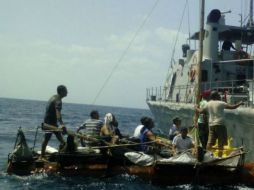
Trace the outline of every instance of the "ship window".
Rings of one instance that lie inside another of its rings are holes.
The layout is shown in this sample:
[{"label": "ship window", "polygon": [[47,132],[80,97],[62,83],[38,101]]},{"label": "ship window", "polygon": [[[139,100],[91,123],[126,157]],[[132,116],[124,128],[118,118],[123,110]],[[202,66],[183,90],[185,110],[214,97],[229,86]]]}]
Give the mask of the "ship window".
[{"label": "ship window", "polygon": [[202,70],[202,82],[207,82],[208,80],[208,71],[206,70]]}]

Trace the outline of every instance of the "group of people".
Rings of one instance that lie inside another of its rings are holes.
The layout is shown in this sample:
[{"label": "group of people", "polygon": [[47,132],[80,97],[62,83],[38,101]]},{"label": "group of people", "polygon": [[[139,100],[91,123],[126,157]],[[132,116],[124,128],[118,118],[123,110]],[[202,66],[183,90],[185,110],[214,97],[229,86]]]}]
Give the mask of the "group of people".
[{"label": "group of people", "polygon": [[[94,110],[90,112],[90,119],[88,119],[78,128],[76,133],[69,134],[62,119],[61,113],[62,105],[62,99],[67,96],[68,92],[66,86],[60,84],[57,88],[57,94],[52,96],[49,100],[47,104],[46,109],[44,120],[42,128],[45,132],[44,139],[42,143],[41,152],[41,157],[44,158],[47,145],[53,133],[54,133],[60,143],[59,149],[66,149],[75,151],[74,141],[74,137],[77,133],[81,135],[77,135],[81,140],[81,144],[84,146],[93,146],[98,145],[101,141],[105,142],[114,143],[120,138],[122,138],[122,134],[120,132],[118,128],[118,123],[115,117],[112,113],[108,113],[105,115],[104,122],[100,120],[98,111]],[[67,143],[66,143],[62,135],[68,133]],[[80,134],[81,130],[85,132]]]},{"label": "group of people", "polygon": [[[215,90],[213,91],[205,91],[202,93],[202,97],[200,102],[198,106],[195,106],[195,109],[199,114],[196,127],[198,128],[198,135],[201,146],[203,150],[207,150],[211,151],[213,146],[218,142],[218,156],[222,158],[223,152],[223,148],[227,143],[228,139],[226,125],[225,127],[224,109],[235,109],[244,104],[241,100],[238,104],[230,104],[225,102],[221,100],[220,94]],[[179,152],[190,149],[194,147],[194,143],[191,137],[187,137],[187,130],[185,127],[181,127],[181,121],[178,117],[173,119],[173,124],[169,131],[169,139],[172,140],[173,147],[177,148]]]},{"label": "group of people", "polygon": [[[41,159],[45,158],[45,153],[46,147],[53,133],[61,143],[59,149],[67,150],[69,152],[75,152],[77,148],[76,149],[74,137],[80,138],[81,145],[91,147],[98,146],[111,145],[117,143],[123,136],[120,131],[118,127],[118,122],[114,114],[110,113],[107,113],[104,118],[104,121],[100,120],[99,112],[95,110],[91,111],[90,116],[84,123],[80,125],[75,133],[70,133],[66,128],[61,115],[62,103],[62,99],[67,96],[68,92],[66,87],[63,85],[57,86],[57,94],[52,96],[49,100],[46,107],[46,111],[43,124],[43,129],[45,133],[43,143],[42,141],[41,155]],[[156,136],[152,130],[154,127],[154,122],[152,118],[148,117],[142,117],[140,120],[141,124],[135,129],[134,136],[128,139],[133,143],[137,144],[136,150],[143,151],[147,153],[150,153],[154,151],[153,144],[167,146],[161,139],[156,138]],[[67,141],[64,141],[63,134],[68,134]]]},{"label": "group of people", "polygon": [[[197,126],[199,130],[199,139],[203,148],[203,149],[210,150],[218,138],[219,157],[222,157],[223,146],[227,144],[227,132],[224,120],[224,109],[235,109],[244,103],[242,102],[232,105],[220,100],[220,94],[216,91],[209,92],[207,91],[202,93],[202,99],[199,105],[194,108],[199,114],[198,122]],[[161,138],[157,138],[156,134],[152,130],[155,126],[152,118],[148,117],[143,117],[139,120],[141,124],[137,126],[132,137],[140,144],[140,150],[141,150],[147,153],[154,151],[151,143],[166,147],[170,147],[174,155],[194,148],[194,143],[191,137],[188,136],[188,128],[181,126],[181,121],[178,117],[173,119],[173,125],[169,131],[169,139],[173,143],[170,145],[165,143]],[[111,113],[107,113],[104,118],[104,122],[100,119],[98,111],[94,110],[90,112],[90,119],[87,119],[77,130],[77,135],[84,129],[84,133],[81,133],[81,143],[84,146],[97,146],[102,142],[110,143],[113,144],[123,137],[118,128],[118,122],[115,116]],[[51,126],[50,130],[45,130],[44,139],[42,143],[41,154],[42,159],[45,155],[46,147],[53,133],[54,133],[59,141],[62,148],[69,144],[73,144],[74,140],[73,134],[68,136],[66,144],[62,134],[69,134],[62,119],[61,113],[62,105],[62,99],[67,96],[68,92],[66,87],[63,85],[57,86],[57,94],[52,96],[49,100],[46,107],[46,111],[43,124],[44,127]],[[82,134],[84,134],[86,138],[82,138]]]},{"label": "group of people", "polygon": [[77,130],[78,134],[81,130],[84,130],[84,134],[88,137],[85,141],[81,141],[82,146],[95,146],[99,145],[101,141],[108,142],[115,144],[121,137],[122,139],[122,135],[118,127],[118,121],[117,121],[115,116],[111,113],[107,113],[104,118],[104,123],[101,119],[100,121],[99,113],[97,110],[93,110],[90,114],[90,119],[87,119]]},{"label": "group of people", "polygon": [[[150,153],[155,151],[153,146],[150,146],[145,143],[153,142],[157,145],[165,148],[169,150],[168,151],[169,155],[174,155],[188,151],[191,151],[194,146],[194,144],[191,138],[187,135],[189,130],[185,127],[181,127],[181,120],[178,118],[173,119],[173,125],[170,129],[169,140],[172,140],[171,145],[168,141],[166,142],[162,138],[158,138],[154,132],[152,130],[154,126],[154,122],[153,122],[152,118],[146,117],[142,117],[140,120],[141,124],[137,126],[134,132],[133,137],[139,139],[140,139],[140,143],[142,144],[142,150],[146,153]],[[160,154],[160,151],[156,153]]]},{"label": "group of people", "polygon": [[[218,156],[222,158],[223,152],[223,147],[228,144],[227,143],[228,138],[227,134],[227,130],[225,124],[224,110],[227,109],[235,109],[239,107],[241,105],[243,105],[243,102],[241,101],[235,104],[230,104],[223,101],[221,99],[219,92],[214,90],[215,91],[212,91],[209,97],[209,101],[205,100],[200,102],[200,106],[196,106],[195,108],[198,113],[200,113],[200,120],[198,121],[198,125],[200,133],[200,139],[202,146],[208,150],[212,150],[212,146],[214,146],[216,142],[217,139],[218,141]],[[208,134],[208,138],[207,135],[207,131],[209,131]],[[206,129],[208,126],[209,130]]]}]

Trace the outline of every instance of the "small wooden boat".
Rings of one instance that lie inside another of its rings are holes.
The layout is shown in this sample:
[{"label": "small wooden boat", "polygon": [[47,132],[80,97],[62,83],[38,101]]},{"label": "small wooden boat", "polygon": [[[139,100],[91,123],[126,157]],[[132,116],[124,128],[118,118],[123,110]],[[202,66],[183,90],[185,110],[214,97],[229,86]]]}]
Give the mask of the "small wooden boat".
[{"label": "small wooden boat", "polygon": [[246,152],[241,148],[234,150],[231,155],[224,158],[214,158],[206,155],[201,163],[187,151],[179,155],[167,158],[162,158],[156,154],[152,155],[148,155],[140,152],[122,150],[123,146],[110,146],[99,149],[87,148],[83,147],[72,153],[60,152],[53,148],[47,147],[46,159],[40,159],[40,154],[28,148],[23,132],[19,128],[14,149],[8,156],[8,165],[7,170],[8,174],[23,175],[29,175],[42,173],[53,174],[68,176],[89,176],[93,177],[112,176],[122,174],[136,175],[155,184],[162,185],[193,184],[208,185],[206,184],[221,185],[225,185],[244,184],[254,186],[254,164],[244,164],[244,157]]}]

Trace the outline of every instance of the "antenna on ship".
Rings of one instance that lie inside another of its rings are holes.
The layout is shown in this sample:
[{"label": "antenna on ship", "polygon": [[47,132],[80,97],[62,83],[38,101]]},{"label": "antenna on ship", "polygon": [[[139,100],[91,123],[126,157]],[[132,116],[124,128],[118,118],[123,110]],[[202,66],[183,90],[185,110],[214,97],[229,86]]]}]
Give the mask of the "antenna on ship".
[{"label": "antenna on ship", "polygon": [[253,0],[250,0],[250,7],[249,20],[247,24],[247,27],[253,27],[254,26],[253,19]]}]

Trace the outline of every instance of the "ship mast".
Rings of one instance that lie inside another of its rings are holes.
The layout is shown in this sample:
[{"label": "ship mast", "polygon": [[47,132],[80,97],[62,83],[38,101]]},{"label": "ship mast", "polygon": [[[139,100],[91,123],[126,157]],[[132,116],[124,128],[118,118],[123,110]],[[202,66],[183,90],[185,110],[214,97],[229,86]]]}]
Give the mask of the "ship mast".
[{"label": "ship mast", "polygon": [[[198,79],[196,91],[196,104],[198,105],[200,101],[201,87],[202,70],[201,67],[203,56],[203,41],[204,33],[204,14],[205,0],[200,0],[200,24],[199,41],[199,48],[198,65],[197,67]],[[194,125],[197,125],[198,115],[199,115],[198,112],[196,112],[194,118]]]},{"label": "ship mast", "polygon": [[247,26],[249,27],[253,27],[254,26],[253,19],[253,0],[250,0],[250,14],[249,12],[250,16],[249,14],[249,20]]}]

